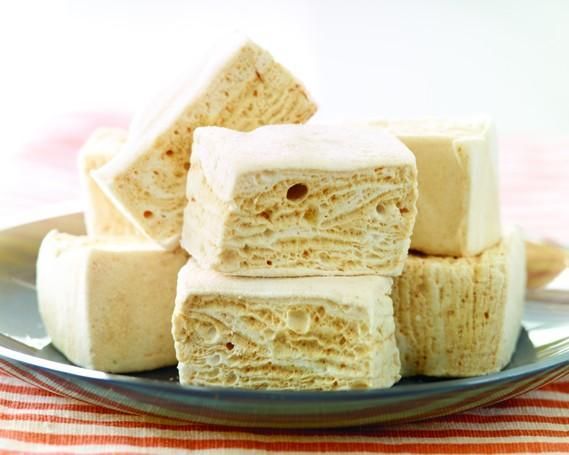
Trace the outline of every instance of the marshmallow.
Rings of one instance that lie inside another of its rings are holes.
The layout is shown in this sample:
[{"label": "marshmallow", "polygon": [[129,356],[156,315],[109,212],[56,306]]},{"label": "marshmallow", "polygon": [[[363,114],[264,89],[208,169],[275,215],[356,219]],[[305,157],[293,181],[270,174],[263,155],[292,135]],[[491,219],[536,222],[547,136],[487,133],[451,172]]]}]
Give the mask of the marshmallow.
[{"label": "marshmallow", "polygon": [[211,270],[201,269],[191,260],[180,272],[173,321],[173,333],[177,353],[180,382],[187,385],[235,387],[261,389],[322,390],[389,387],[399,379],[400,363],[396,345],[392,303],[389,295],[392,279],[376,276],[344,277],[261,278],[230,277]]},{"label": "marshmallow", "polygon": [[155,369],[176,363],[173,341],[171,337],[171,317],[174,306],[177,272],[187,260],[187,255],[180,249],[173,251],[164,251],[150,243],[140,243],[99,240],[51,231],[42,242],[37,263],[37,292],[40,312],[47,332],[53,343],[71,362],[84,367],[110,372],[131,372]]},{"label": "marshmallow", "polygon": [[416,212],[415,202],[417,197],[415,161],[413,155],[399,140],[377,128],[364,127],[342,128],[308,125],[273,125],[259,128],[252,132],[244,133],[217,127],[200,128],[196,131],[187,192],[188,204],[184,214],[182,245],[202,267],[233,275],[258,276],[357,275],[366,274],[396,275],[401,272],[407,253]]},{"label": "marshmallow", "polygon": [[405,266],[403,274],[395,279],[392,296],[396,315],[397,339],[401,355],[403,375],[454,376],[474,376],[499,371],[509,362],[515,348],[523,314],[526,276],[524,243],[519,231],[513,231],[497,245],[478,256],[458,258],[410,255]]},{"label": "marshmallow", "polygon": [[373,125],[379,126],[396,135],[415,155],[417,162],[419,191],[418,212],[410,248],[430,255],[462,256],[476,255],[499,242],[501,234],[497,170],[497,145],[494,125],[487,119],[475,120],[447,120],[425,119],[421,120],[387,120],[372,122]]}]

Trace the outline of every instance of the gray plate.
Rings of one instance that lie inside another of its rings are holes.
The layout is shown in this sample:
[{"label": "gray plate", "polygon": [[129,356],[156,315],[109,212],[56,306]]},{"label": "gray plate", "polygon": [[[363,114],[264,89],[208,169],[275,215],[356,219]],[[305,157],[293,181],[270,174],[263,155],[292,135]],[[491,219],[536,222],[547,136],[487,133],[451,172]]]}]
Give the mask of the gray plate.
[{"label": "gray plate", "polygon": [[512,361],[502,372],[474,378],[438,380],[422,378],[405,379],[391,389],[326,392],[287,392],[195,387],[183,387],[178,384],[176,368],[170,368],[134,375],[112,375],[73,366],[49,344],[38,314],[35,290],[35,261],[39,243],[47,231],[53,228],[72,233],[84,232],[81,214],[72,214],[26,224],[0,232],[0,335],[0,368],[25,381],[56,393],[94,404],[134,414],[146,414],[185,420],[240,426],[295,428],[314,428],[347,426],[377,423],[400,423],[447,415],[498,402],[526,392],[556,379],[569,372],[569,305],[564,294],[557,294],[557,301],[528,301],[523,329]]}]

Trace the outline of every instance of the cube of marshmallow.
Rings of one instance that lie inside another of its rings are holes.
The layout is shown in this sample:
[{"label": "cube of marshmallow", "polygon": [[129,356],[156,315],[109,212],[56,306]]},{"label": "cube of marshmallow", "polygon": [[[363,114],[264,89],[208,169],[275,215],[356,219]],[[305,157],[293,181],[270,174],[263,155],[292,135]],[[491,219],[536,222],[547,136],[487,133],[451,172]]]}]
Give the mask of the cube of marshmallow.
[{"label": "cube of marshmallow", "polygon": [[392,296],[396,318],[398,345],[400,349],[403,375],[454,376],[474,376],[498,371],[508,363],[514,351],[519,333],[523,314],[526,275],[524,242],[519,231],[513,231],[498,244],[478,256],[459,258],[413,255],[409,256],[402,275],[395,279]]},{"label": "cube of marshmallow", "polygon": [[247,131],[264,124],[281,123],[303,123],[315,113],[316,106],[301,83],[263,49],[243,36],[233,34],[219,46],[199,72],[191,75],[170,94],[159,99],[134,119],[121,155],[94,173],[98,184],[146,235],[167,248],[177,248],[182,228],[182,217],[185,204],[185,188],[193,132],[198,126],[217,125]]},{"label": "cube of marshmallow", "polygon": [[182,245],[202,267],[233,275],[258,276],[360,275],[365,274],[396,275],[401,272],[407,253],[416,212],[415,202],[417,197],[415,160],[411,152],[397,139],[377,128],[365,127],[343,128],[308,125],[271,125],[246,133],[215,127],[208,127],[196,129],[187,192],[188,204],[185,211]]},{"label": "cube of marshmallow", "polygon": [[400,363],[395,341],[392,305],[389,295],[392,279],[376,276],[343,277],[261,278],[232,277],[200,268],[191,260],[180,272],[173,322],[173,333],[179,365],[180,382],[187,385],[236,387],[260,389],[325,390],[382,387],[389,387],[399,379]]},{"label": "cube of marshmallow", "polygon": [[91,236],[120,236],[140,238],[145,238],[126,217],[101,190],[91,176],[91,172],[103,166],[118,154],[126,139],[127,131],[116,128],[99,128],[93,132],[81,149],[79,155],[79,167],[81,184],[84,192],[85,222],[87,234]]},{"label": "cube of marshmallow", "polygon": [[51,231],[42,242],[37,263],[37,292],[40,312],[47,332],[55,346],[72,362],[83,367],[112,372],[131,372],[155,369],[176,363],[173,341],[171,335],[171,319],[175,298],[177,272],[187,260],[187,256],[183,250],[165,251],[149,243],[119,242],[115,240],[101,240]]},{"label": "cube of marshmallow", "polygon": [[499,242],[501,234],[497,171],[497,150],[495,128],[489,119],[467,120],[419,119],[415,120],[383,120],[372,123],[396,135],[415,155],[417,162],[419,191],[418,212],[410,248],[430,255],[464,256],[476,255]]}]

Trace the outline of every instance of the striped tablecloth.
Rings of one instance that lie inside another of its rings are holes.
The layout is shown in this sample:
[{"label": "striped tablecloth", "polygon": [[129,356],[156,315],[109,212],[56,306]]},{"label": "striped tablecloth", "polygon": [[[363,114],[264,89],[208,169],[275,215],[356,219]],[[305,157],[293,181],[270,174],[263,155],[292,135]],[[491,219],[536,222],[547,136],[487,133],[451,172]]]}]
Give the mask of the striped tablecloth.
[{"label": "striped tablecloth", "polygon": [[[239,429],[201,424],[188,424],[124,414],[60,397],[17,380],[0,369],[0,453],[175,453],[212,450],[216,453],[269,452],[307,453],[320,452],[355,453],[359,452],[402,453],[569,453],[569,377],[522,396],[491,407],[427,422],[387,427],[370,427],[341,430],[291,430]],[[501,188],[505,219],[520,224],[533,234],[566,242],[569,238],[569,138],[543,139],[517,137],[501,140]],[[29,144],[18,157],[0,167],[0,203],[3,209],[0,224],[13,217],[18,217],[62,201],[78,202],[75,162],[76,151],[89,132],[98,125],[126,126],[126,116],[79,114],[61,119],[38,140]]]}]

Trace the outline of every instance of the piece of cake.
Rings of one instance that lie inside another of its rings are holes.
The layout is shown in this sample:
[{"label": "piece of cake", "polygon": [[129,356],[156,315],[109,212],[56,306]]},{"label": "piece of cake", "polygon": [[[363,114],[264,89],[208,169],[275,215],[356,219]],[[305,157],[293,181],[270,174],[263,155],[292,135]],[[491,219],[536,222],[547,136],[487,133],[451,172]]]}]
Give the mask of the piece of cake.
[{"label": "piece of cake", "polygon": [[523,312],[526,276],[524,243],[519,232],[515,231],[497,245],[476,257],[453,258],[416,255],[409,255],[403,274],[395,279],[392,296],[396,317],[397,339],[401,357],[403,375],[454,376],[475,376],[498,371],[508,363],[515,348],[520,329]]},{"label": "piece of cake", "polygon": [[101,240],[51,231],[42,242],[37,263],[37,293],[40,313],[46,330],[54,345],[72,362],[83,367],[110,372],[131,372],[155,369],[176,363],[175,353],[171,335],[171,319],[175,298],[177,273],[188,257],[183,250],[169,251],[162,250],[150,243],[138,243]]},{"label": "piece of cake", "polygon": [[273,125],[259,128],[252,132],[244,133],[217,127],[200,128],[195,132],[191,168],[188,178],[188,204],[185,211],[182,244],[201,266],[229,274],[245,276],[357,275],[366,274],[396,275],[401,272],[407,253],[416,212],[416,169],[413,154],[393,136],[373,127],[340,128],[329,126],[299,125]]},{"label": "piece of cake", "polygon": [[180,383],[188,385],[235,387],[261,389],[322,390],[389,387],[399,379],[400,363],[395,340],[392,303],[389,295],[392,279],[376,276],[344,277],[261,278],[232,277],[199,268],[191,259],[180,271],[173,322],[173,333],[179,365]]},{"label": "piece of cake", "polygon": [[127,131],[117,128],[98,128],[91,135],[81,149],[79,155],[79,164],[80,178],[84,196],[85,223],[87,234],[91,236],[111,236],[145,238],[142,234],[136,230],[134,224],[127,219],[125,215],[118,210],[112,202],[101,190],[90,175],[92,171],[100,168],[117,155],[126,140]]},{"label": "piece of cake", "polygon": [[219,125],[238,130],[249,131],[261,125],[277,123],[303,123],[315,113],[316,106],[301,83],[282,66],[274,60],[270,54],[246,38],[233,35],[220,46],[200,72],[187,80],[184,85],[151,107],[151,112],[142,112],[134,120],[121,155],[93,174],[97,182],[146,235],[167,248],[176,248],[181,233],[183,210],[186,204],[185,189],[193,132],[198,126]]},{"label": "piece of cake", "polygon": [[410,120],[377,121],[372,123],[396,135],[416,155],[419,187],[418,212],[410,248],[427,254],[459,257],[476,255],[500,241],[501,231],[497,171],[497,150],[495,128],[489,119],[469,120],[420,119]]}]

